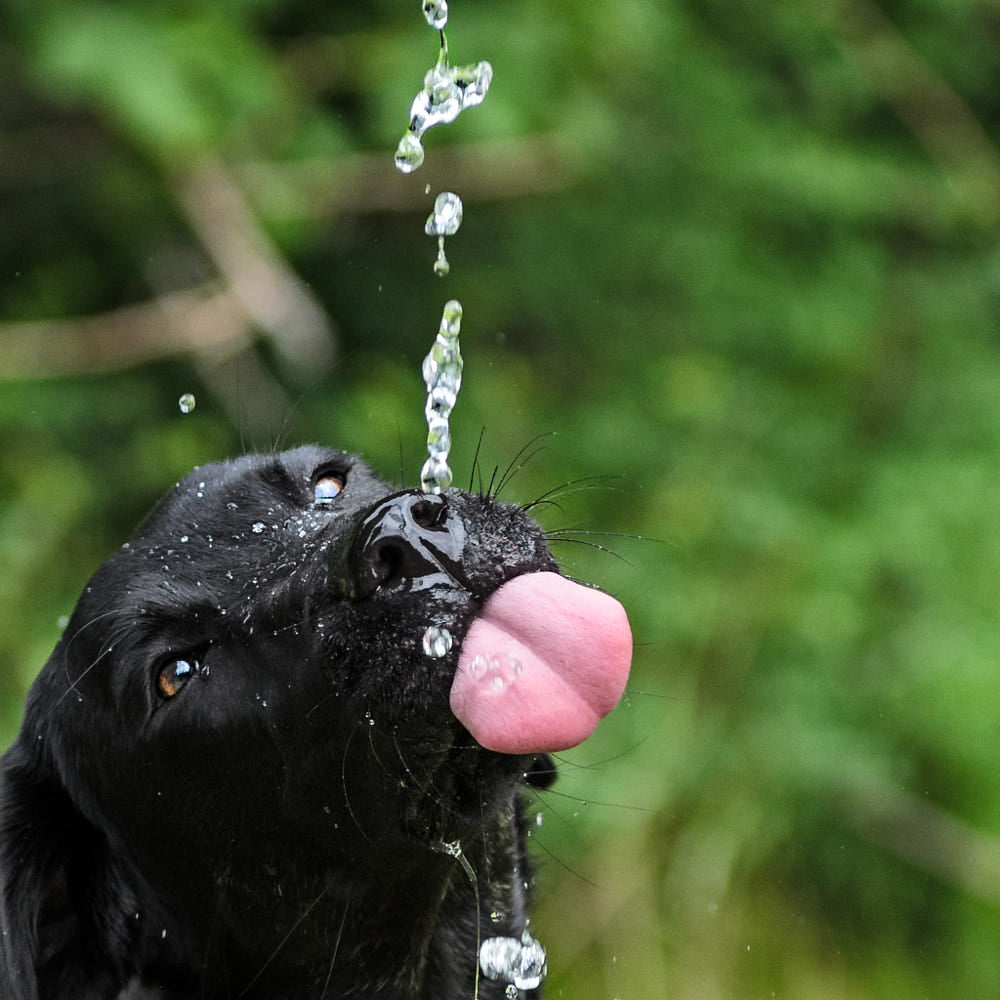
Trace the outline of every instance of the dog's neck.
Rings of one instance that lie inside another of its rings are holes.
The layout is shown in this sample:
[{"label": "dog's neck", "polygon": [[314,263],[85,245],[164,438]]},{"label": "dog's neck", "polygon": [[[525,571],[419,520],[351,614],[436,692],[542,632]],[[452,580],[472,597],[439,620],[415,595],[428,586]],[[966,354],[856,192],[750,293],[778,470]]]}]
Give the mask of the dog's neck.
[{"label": "dog's neck", "polygon": [[[267,882],[272,891],[266,900],[260,897],[261,873],[231,874],[217,889],[214,913],[202,913],[201,928],[187,938],[199,952],[201,968],[178,970],[177,983],[187,981],[202,994],[260,1000],[311,1000],[382,995],[401,1000],[467,1000],[476,995],[480,944],[490,936],[520,936],[525,926],[529,878],[520,813],[513,800],[485,831],[481,828],[463,844],[410,845],[408,851],[393,850],[391,860],[374,849],[351,869],[302,871],[275,860]],[[482,1000],[502,999],[503,984],[479,982],[478,995]],[[236,939],[227,928],[255,928],[255,937]],[[159,932],[152,926],[146,942],[156,948]]]}]

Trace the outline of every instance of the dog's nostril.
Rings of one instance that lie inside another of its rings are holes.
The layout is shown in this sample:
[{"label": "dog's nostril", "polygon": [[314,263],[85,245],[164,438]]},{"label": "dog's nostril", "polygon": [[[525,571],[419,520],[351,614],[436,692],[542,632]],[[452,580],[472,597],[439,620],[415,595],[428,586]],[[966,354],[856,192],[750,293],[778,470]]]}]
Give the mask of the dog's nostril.
[{"label": "dog's nostril", "polygon": [[443,498],[432,495],[413,504],[410,510],[411,516],[416,525],[428,530],[441,527],[446,508],[446,504]]},{"label": "dog's nostril", "polygon": [[374,580],[376,585],[396,577],[399,573],[403,558],[403,553],[399,544],[395,539],[383,539],[373,546],[365,555],[363,562],[370,578]]},{"label": "dog's nostril", "polygon": [[444,497],[408,491],[388,498],[370,511],[360,524],[352,546],[353,594],[360,599],[369,596],[377,589],[396,586],[423,589],[441,582],[454,582],[458,579],[452,567],[458,564],[464,544],[464,533],[455,531],[456,525],[447,516],[447,502]]}]

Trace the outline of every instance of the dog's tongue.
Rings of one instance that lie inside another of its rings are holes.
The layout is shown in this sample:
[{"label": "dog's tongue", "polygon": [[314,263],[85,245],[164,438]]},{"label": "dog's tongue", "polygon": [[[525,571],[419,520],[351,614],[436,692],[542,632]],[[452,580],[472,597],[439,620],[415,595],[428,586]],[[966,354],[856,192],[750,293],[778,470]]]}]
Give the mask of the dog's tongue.
[{"label": "dog's tongue", "polygon": [[617,601],[602,592],[578,585],[553,572],[520,575],[499,588],[487,601],[480,616],[472,624],[465,639],[450,694],[451,710],[479,743],[487,749],[512,754],[563,750],[584,741],[620,700],[627,680],[632,653],[632,637],[625,611]]}]

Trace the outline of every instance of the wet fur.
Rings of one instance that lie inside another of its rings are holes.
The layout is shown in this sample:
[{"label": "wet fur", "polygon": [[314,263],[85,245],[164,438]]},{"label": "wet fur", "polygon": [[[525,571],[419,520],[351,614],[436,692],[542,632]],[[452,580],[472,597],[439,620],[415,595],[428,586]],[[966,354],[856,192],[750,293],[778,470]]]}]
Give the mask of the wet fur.
[{"label": "wet fur", "polygon": [[[198,469],[171,491],[134,535],[90,580],[56,649],[31,690],[20,735],[0,763],[0,995],[6,1000],[225,1000],[305,1000],[385,997],[389,1000],[472,1000],[480,937],[522,933],[530,881],[520,801],[525,783],[548,784],[548,758],[500,756],[480,748],[449,712],[448,695],[460,639],[485,598],[513,575],[555,567],[539,527],[519,509],[486,496],[451,491],[415,558],[404,541],[378,548],[362,526],[393,492],[351,455],[310,446],[271,456],[252,455]],[[178,695],[165,701],[157,692],[156,674],[180,656],[201,667]],[[447,628],[459,640],[444,660],[425,656],[420,640],[429,623]],[[344,479],[345,489],[330,506],[314,503],[313,483],[330,474]],[[500,1000],[505,984],[480,979],[479,997]],[[459,842],[476,884],[443,845]],[[443,539],[438,572],[427,562]]]}]

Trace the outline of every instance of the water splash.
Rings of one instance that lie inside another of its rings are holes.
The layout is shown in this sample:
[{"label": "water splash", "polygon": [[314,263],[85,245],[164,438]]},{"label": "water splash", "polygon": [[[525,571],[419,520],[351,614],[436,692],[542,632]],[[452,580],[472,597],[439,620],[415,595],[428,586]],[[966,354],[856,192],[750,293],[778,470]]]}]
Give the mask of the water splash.
[{"label": "water splash", "polygon": [[179,408],[182,414],[188,414],[194,410],[196,405],[196,399],[194,395],[190,393],[185,393],[180,396],[178,403]]},{"label": "water splash", "polygon": [[453,192],[443,192],[436,197],[433,209],[425,224],[425,234],[438,237],[438,252],[434,267],[434,272],[440,276],[446,276],[451,269],[445,253],[444,242],[446,236],[451,236],[457,233],[462,221],[463,209],[461,198]]},{"label": "water splash", "polygon": [[440,493],[451,485],[454,478],[448,462],[451,443],[450,418],[461,386],[463,363],[459,345],[459,337],[462,315],[462,305],[456,300],[449,300],[444,307],[438,333],[430,351],[423,361],[422,372],[427,392],[425,411],[428,428],[428,458],[421,471],[421,487],[425,492]]},{"label": "water splash", "polygon": [[441,30],[441,46],[437,63],[425,74],[423,88],[411,103],[408,129],[399,142],[395,156],[395,166],[403,173],[411,173],[423,163],[424,157],[422,138],[425,132],[436,125],[447,124],[455,120],[462,111],[483,102],[491,84],[493,73],[491,63],[484,61],[464,66],[453,67],[449,64],[447,40]]},{"label": "water splash", "polygon": [[518,989],[525,990],[537,989],[547,974],[547,956],[544,948],[525,928],[520,939],[511,937],[496,937],[488,938],[482,942],[479,953],[481,970],[487,978],[506,982]]}]

